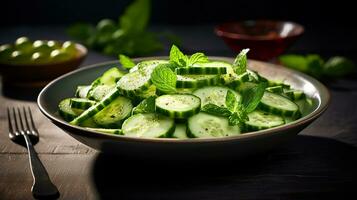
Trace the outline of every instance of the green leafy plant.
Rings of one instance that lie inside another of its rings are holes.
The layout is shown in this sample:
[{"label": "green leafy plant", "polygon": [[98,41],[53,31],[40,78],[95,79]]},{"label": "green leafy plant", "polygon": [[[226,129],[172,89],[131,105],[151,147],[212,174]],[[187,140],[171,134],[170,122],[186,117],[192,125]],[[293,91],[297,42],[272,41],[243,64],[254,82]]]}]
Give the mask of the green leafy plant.
[{"label": "green leafy plant", "polygon": [[[150,17],[150,0],[136,0],[131,4],[130,4],[119,18],[118,23],[110,19],[103,19],[95,26],[88,23],[78,23],[73,25],[68,28],[67,33],[72,37],[83,43],[89,47],[109,55],[113,55],[124,54],[130,56],[137,56],[146,55],[162,49],[163,45],[160,41],[159,34],[148,31],[147,29]],[[168,33],[165,33],[161,35],[169,39],[174,39],[177,44],[179,42],[176,36]]]},{"label": "green leafy plant", "polygon": [[183,54],[177,46],[173,45],[171,48],[170,53],[170,62],[177,65],[177,67],[188,67],[194,65],[195,63],[199,63],[208,62],[208,58],[207,57],[204,53],[198,52],[190,56]]},{"label": "green leafy plant", "polygon": [[305,73],[315,77],[319,79],[331,79],[338,78],[342,77],[351,73],[355,70],[355,66],[353,62],[347,58],[339,56],[332,57],[325,62],[319,55],[313,54],[305,55],[307,56],[301,55],[290,54],[288,55],[283,55],[279,57],[279,61],[285,66]]},{"label": "green leafy plant", "polygon": [[151,75],[151,80],[158,90],[159,90],[165,93],[174,93],[176,90],[176,74],[172,71],[170,67],[166,66],[166,64],[160,64],[160,65],[156,67],[153,71]]}]

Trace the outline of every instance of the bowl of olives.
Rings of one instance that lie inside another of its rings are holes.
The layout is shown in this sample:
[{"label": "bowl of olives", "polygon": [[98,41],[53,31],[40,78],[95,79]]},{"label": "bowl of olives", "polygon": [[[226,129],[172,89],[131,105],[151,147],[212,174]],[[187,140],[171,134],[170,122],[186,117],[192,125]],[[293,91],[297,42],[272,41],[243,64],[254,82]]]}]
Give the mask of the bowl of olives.
[{"label": "bowl of olives", "polygon": [[38,40],[32,41],[26,37],[20,37],[12,44],[5,44],[0,46],[0,72],[4,85],[7,85],[23,87],[42,87],[50,81],[59,76],[75,69],[81,64],[87,54],[87,50],[83,45],[69,41],[62,42],[51,40]]}]

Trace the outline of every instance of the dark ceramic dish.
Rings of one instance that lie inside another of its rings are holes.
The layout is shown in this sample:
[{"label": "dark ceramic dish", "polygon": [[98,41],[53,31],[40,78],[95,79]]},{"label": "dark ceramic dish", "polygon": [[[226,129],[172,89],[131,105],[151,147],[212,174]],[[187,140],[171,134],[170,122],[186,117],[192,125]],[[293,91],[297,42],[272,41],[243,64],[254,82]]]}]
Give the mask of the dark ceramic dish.
[{"label": "dark ceramic dish", "polygon": [[222,38],[227,45],[232,49],[237,52],[238,52],[245,48],[250,48],[249,57],[254,59],[263,60],[269,60],[281,54],[301,36],[304,32],[304,28],[303,26],[293,22],[282,21],[262,20],[252,20],[248,21],[230,22],[221,24],[215,27],[215,33]]},{"label": "dark ceramic dish", "polygon": [[[136,138],[117,135],[94,132],[81,127],[71,125],[63,120],[58,114],[57,110],[59,101],[64,98],[73,96],[78,85],[89,84],[103,72],[111,67],[120,65],[116,61],[98,64],[76,70],[60,77],[48,84],[41,92],[38,97],[38,105],[43,114],[52,122],[74,138],[86,145],[98,150],[108,153],[113,153],[145,158],[172,159],[178,160],[207,159],[223,159],[240,158],[254,154],[265,152],[280,144],[284,143],[292,138],[322,114],[327,108],[330,97],[329,93],[325,86],[311,77],[298,72],[268,63],[250,60],[249,65],[250,69],[255,70],[270,79],[282,80],[296,88],[302,90],[313,99],[314,105],[307,109],[303,109],[303,117],[298,120],[286,125],[270,129],[242,134],[237,136],[208,139],[183,139],[185,140],[159,138],[155,139],[150,139]],[[222,60],[232,62],[232,58],[214,57],[210,58],[214,60]],[[146,58],[136,59],[136,61],[151,59],[167,59],[167,57],[156,57],[154,58]]]},{"label": "dark ceramic dish", "polygon": [[41,64],[30,64],[18,65],[4,64],[0,64],[0,73],[3,79],[3,85],[8,86],[13,86],[22,88],[31,87],[42,87],[49,83],[53,79],[58,77],[75,69],[82,63],[87,54],[87,49],[82,45],[77,43],[76,46],[78,54],[72,59],[60,62]]}]

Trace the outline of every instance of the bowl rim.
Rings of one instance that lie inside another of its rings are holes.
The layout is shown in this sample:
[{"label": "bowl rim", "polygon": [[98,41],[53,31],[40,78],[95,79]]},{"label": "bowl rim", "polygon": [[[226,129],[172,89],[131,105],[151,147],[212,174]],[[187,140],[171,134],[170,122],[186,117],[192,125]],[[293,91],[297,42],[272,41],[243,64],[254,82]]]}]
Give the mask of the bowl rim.
[{"label": "bowl rim", "polygon": [[[291,21],[278,20],[264,19],[257,19],[255,20],[250,20],[234,21],[230,21],[219,24],[214,27],[214,31],[217,35],[221,37],[239,40],[263,41],[266,41],[279,39],[283,39],[296,37],[302,35],[305,31],[305,30],[304,26],[298,23]],[[287,23],[291,24],[299,30],[295,33],[286,36],[282,36],[278,35],[278,36],[273,38],[269,38],[265,36],[255,36],[233,32],[229,32],[224,28],[223,27],[227,25],[232,25],[242,23],[245,22],[262,22],[283,23]]]},{"label": "bowl rim", "polygon": [[[37,100],[37,104],[41,112],[53,123],[58,126],[64,126],[72,130],[73,134],[88,137],[107,139],[117,141],[139,142],[152,143],[198,143],[227,142],[237,140],[248,140],[252,138],[263,137],[270,135],[278,134],[282,131],[284,131],[301,126],[319,117],[327,108],[330,102],[330,92],[323,84],[314,78],[301,72],[286,68],[283,69],[302,77],[313,84],[321,95],[317,95],[318,101],[317,108],[307,115],[288,124],[268,129],[240,134],[235,136],[211,138],[196,138],[194,139],[190,138],[186,139],[166,138],[146,138],[130,137],[122,135],[117,135],[93,131],[83,127],[73,125],[55,116],[45,109],[43,105],[44,101],[44,97],[47,91],[50,87],[64,78],[73,74],[93,68],[97,68],[109,65],[118,64],[117,60],[113,61],[103,62],[86,66],[65,74],[53,80],[44,87],[39,94]],[[150,59],[167,59],[167,56],[158,56],[154,57],[133,58],[134,61],[140,61]],[[230,57],[212,56],[208,56],[212,59],[223,60],[233,60],[234,58]],[[270,65],[277,65],[275,64],[249,59],[251,61],[258,63],[262,63]],[[327,98],[320,98],[323,96]]]}]

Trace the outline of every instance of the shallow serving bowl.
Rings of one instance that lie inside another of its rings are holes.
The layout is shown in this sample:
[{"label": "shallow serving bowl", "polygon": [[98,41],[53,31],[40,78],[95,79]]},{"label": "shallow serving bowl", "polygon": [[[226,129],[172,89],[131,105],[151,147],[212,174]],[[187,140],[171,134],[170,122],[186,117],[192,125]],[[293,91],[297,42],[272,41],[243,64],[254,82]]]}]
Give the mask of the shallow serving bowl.
[{"label": "shallow serving bowl", "polygon": [[[258,72],[269,79],[282,80],[286,83],[291,84],[294,88],[302,90],[313,99],[313,107],[303,110],[303,117],[298,120],[286,125],[266,130],[247,133],[236,136],[207,139],[183,139],[185,140],[159,138],[155,139],[150,139],[136,138],[117,135],[94,132],[81,127],[71,125],[63,120],[58,114],[57,110],[59,101],[64,98],[73,96],[78,85],[89,84],[96,78],[106,70],[114,66],[120,66],[117,61],[102,63],[79,69],[64,75],[56,79],[47,85],[41,92],[38,97],[38,105],[43,114],[52,122],[77,140],[86,145],[95,149],[108,153],[112,153],[145,158],[184,160],[203,159],[229,159],[240,158],[255,154],[266,152],[274,147],[291,139],[317,118],[326,110],[330,98],[329,93],[325,86],[311,77],[298,72],[268,63],[251,60],[249,62],[249,68]],[[210,57],[214,60],[223,60],[233,62],[233,58],[215,57]],[[163,59],[168,57],[156,57],[154,58],[146,58],[136,59],[136,61],[148,59]]]}]

